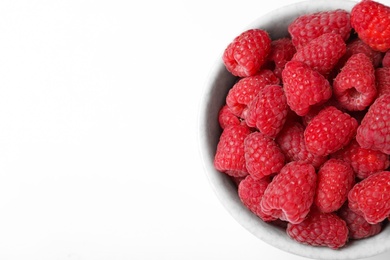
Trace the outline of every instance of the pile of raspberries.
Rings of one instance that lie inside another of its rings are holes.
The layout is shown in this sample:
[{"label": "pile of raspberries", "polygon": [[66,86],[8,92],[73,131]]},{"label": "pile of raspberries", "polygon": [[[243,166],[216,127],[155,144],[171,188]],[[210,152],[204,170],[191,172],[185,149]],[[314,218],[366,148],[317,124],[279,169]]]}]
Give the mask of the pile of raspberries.
[{"label": "pile of raspberries", "polygon": [[289,237],[298,242],[314,246],[324,246],[335,249],[348,245],[348,241],[365,238],[379,234],[390,218],[390,7],[371,0],[362,0],[349,12],[339,9],[302,15],[288,25],[288,37],[272,40],[267,31],[260,29],[250,29],[237,36],[227,47],[222,57],[226,69],[238,79],[229,90],[224,106],[220,110],[218,119],[222,130],[214,159],[215,169],[230,176],[237,185],[238,196],[246,207],[263,221],[275,224],[285,229]]}]

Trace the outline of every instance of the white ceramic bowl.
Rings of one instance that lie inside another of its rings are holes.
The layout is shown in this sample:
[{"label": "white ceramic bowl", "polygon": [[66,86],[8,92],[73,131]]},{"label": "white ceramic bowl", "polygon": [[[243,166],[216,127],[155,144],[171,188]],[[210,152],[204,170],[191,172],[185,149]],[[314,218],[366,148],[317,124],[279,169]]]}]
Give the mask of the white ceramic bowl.
[{"label": "white ceramic bowl", "polygon": [[[237,189],[235,185],[228,176],[215,170],[213,164],[214,157],[217,145],[221,132],[218,121],[218,112],[225,102],[225,98],[229,89],[233,86],[235,79],[225,68],[221,59],[216,64],[213,70],[210,74],[201,100],[199,120],[199,138],[201,154],[204,164],[205,170],[212,187],[220,201],[237,222],[258,238],[275,247],[293,254],[315,259],[356,259],[368,257],[376,255],[388,250],[390,247],[390,229],[389,225],[379,234],[373,237],[361,240],[349,242],[343,249],[335,250],[324,247],[314,247],[305,245],[294,241],[286,235],[285,231],[262,221],[243,206],[237,194]],[[242,31],[252,28],[259,28],[267,30],[273,39],[279,38],[287,35],[287,26],[293,19],[302,14],[326,10],[342,9],[350,11],[356,2],[341,0],[320,0],[312,1],[306,1],[286,6],[275,10],[268,14],[256,20]]]}]

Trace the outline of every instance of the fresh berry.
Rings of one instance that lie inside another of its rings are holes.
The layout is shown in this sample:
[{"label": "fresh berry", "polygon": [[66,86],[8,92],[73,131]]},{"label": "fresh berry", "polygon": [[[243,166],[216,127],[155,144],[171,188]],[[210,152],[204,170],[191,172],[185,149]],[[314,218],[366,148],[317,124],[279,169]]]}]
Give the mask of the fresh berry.
[{"label": "fresh berry", "polygon": [[263,220],[266,221],[272,221],[277,218],[268,215],[263,212],[260,206],[260,202],[266,189],[270,182],[269,178],[265,178],[258,180],[253,179],[249,174],[245,179],[241,181],[238,187],[238,194],[241,201],[248,209]]},{"label": "fresh berry", "polygon": [[390,153],[390,94],[384,94],[376,99],[374,103],[371,105],[357,130],[356,140],[357,140],[361,147],[369,149],[378,150],[389,155]]},{"label": "fresh berry", "polygon": [[382,152],[370,149],[362,148],[354,138],[349,145],[332,154],[332,158],[337,158],[345,161],[349,163],[353,169],[359,179],[364,179],[373,174],[379,171],[382,171],[386,169],[390,166],[389,155],[382,153]]},{"label": "fresh berry", "polygon": [[275,75],[279,78],[281,78],[281,74],[284,67],[287,62],[290,61],[293,56],[296,52],[296,50],[290,38],[280,38],[282,39],[278,39],[271,42],[271,51],[268,57],[268,60],[273,61],[275,66],[274,71]]},{"label": "fresh berry", "polygon": [[317,187],[315,195],[314,202],[318,209],[322,212],[328,213],[336,211],[342,206],[347,199],[348,193],[354,184],[354,180],[355,176],[353,171],[351,167],[347,162],[337,159],[330,159],[324,163],[319,170],[317,176]]},{"label": "fresh berry", "polygon": [[282,151],[285,155],[288,162],[293,161],[298,161],[310,164],[314,166],[312,167],[319,168],[327,159],[327,157],[319,156],[313,154],[307,151],[304,139],[304,126],[298,122],[288,122],[279,134],[276,139],[276,141]]},{"label": "fresh berry", "polygon": [[250,105],[248,111],[246,118],[246,122],[249,127],[255,127],[262,133],[267,136],[271,137],[275,137],[279,132],[282,128],[285,122],[287,115],[288,111],[288,107],[285,94],[281,86],[277,85],[268,85],[261,90]]},{"label": "fresh berry", "polygon": [[390,50],[388,50],[383,57],[382,62],[382,66],[385,67],[390,67]]},{"label": "fresh berry", "polygon": [[356,134],[356,130],[358,126],[357,120],[352,117],[348,114],[343,112],[332,106],[329,106],[319,112],[317,116],[314,117],[306,127],[304,134],[307,150],[312,153],[321,156],[325,156],[337,151],[348,144]]},{"label": "fresh berry", "polygon": [[250,129],[245,125],[232,125],[227,127],[223,130],[218,143],[216,153],[214,160],[214,165],[217,170],[225,173],[231,176],[238,177],[242,177],[248,174],[246,167],[244,152],[244,141],[246,137],[250,134]]},{"label": "fresh berry", "polygon": [[302,121],[304,126],[307,126],[312,119],[322,110],[327,107],[332,106],[333,106],[340,110],[341,111],[346,112],[344,108],[342,108],[338,101],[335,98],[333,94],[332,97],[324,103],[313,106],[310,110],[306,115],[302,117]]},{"label": "fresh berry", "polygon": [[225,105],[220,109],[218,117],[219,123],[222,129],[223,129],[230,125],[239,125],[240,123],[240,119],[235,115],[231,112],[230,108],[226,105]]},{"label": "fresh berry", "polygon": [[282,73],[283,82],[283,86],[289,107],[298,115],[303,116],[307,114],[312,106],[323,103],[331,97],[332,93],[331,87],[328,81],[318,72],[312,69],[306,64],[300,61],[289,61],[285,66],[285,68]]},{"label": "fresh berry", "polygon": [[310,208],[313,202],[316,185],[316,175],[314,167],[312,165],[299,162],[290,162],[281,169],[280,173],[276,175],[268,186],[264,194],[260,204],[264,213],[291,223],[300,223],[305,219],[310,210]]},{"label": "fresh berry", "polygon": [[362,53],[358,53],[351,56],[333,82],[333,92],[336,98],[340,102],[341,106],[350,111],[359,111],[363,110],[373,102],[377,93],[376,88],[374,67],[369,57]]},{"label": "fresh berry", "polygon": [[369,0],[363,0],[354,6],[351,12],[351,25],[355,30],[360,38],[366,43],[373,49],[383,52],[387,51],[390,47],[390,7],[384,5],[378,2]]},{"label": "fresh berry", "polygon": [[322,213],[317,211],[313,211],[302,223],[296,224],[289,223],[287,229],[287,234],[293,239],[301,243],[314,246],[321,246],[328,247],[333,249],[337,249],[343,247],[347,243],[348,239],[348,229],[345,221],[338,216],[334,213]]},{"label": "fresh berry", "polygon": [[387,218],[390,214],[390,171],[382,171],[374,174],[368,177],[355,185],[350,191],[348,196],[349,206],[351,210],[358,214],[363,216],[367,222],[371,224],[375,224],[381,222]]},{"label": "fresh berry", "polygon": [[390,67],[384,67],[380,68],[378,68],[375,70],[376,88],[377,86],[378,97],[383,95],[384,94],[390,94]]},{"label": "fresh berry", "polygon": [[368,223],[364,218],[363,216],[357,214],[348,207],[348,203],[345,203],[343,207],[338,211],[338,215],[346,222],[349,232],[349,238],[352,239],[360,239],[367,238],[373,236],[377,234],[381,231],[382,227],[381,223],[373,224]]},{"label": "fresh berry", "polygon": [[223,61],[225,65],[227,70],[231,72],[234,76],[243,77],[252,76],[256,74],[260,68],[265,62],[268,55],[271,49],[271,40],[267,32],[263,30],[259,29],[251,29],[242,33],[233,40],[227,47],[224,52],[223,57]]},{"label": "fresh berry", "polygon": [[260,179],[264,177],[273,174],[278,173],[284,165],[285,161],[284,155],[274,140],[270,138],[265,136],[259,132],[253,132],[247,136],[244,142],[244,146],[246,165],[249,174],[255,179]]},{"label": "fresh berry", "polygon": [[312,40],[326,33],[336,33],[341,35],[343,40],[346,41],[349,37],[351,30],[350,20],[350,16],[348,12],[344,10],[333,10],[329,11],[323,11],[311,14],[302,15],[295,19],[288,27],[288,31],[292,37],[292,41],[294,45],[297,49],[302,47]]},{"label": "fresh berry", "polygon": [[325,33],[311,41],[297,51],[291,60],[300,61],[305,63],[309,65],[312,69],[316,70],[323,75],[329,74],[335,66],[341,57],[345,54],[346,50],[346,44],[340,34],[330,33]]},{"label": "fresh berry", "polygon": [[260,72],[253,76],[246,77],[241,79],[236,83],[233,86],[229,91],[226,98],[226,103],[232,112],[232,113],[241,118],[245,118],[246,112],[249,105],[260,91],[262,89],[267,85],[272,84],[278,84],[279,80],[272,71],[268,70],[261,70]]}]

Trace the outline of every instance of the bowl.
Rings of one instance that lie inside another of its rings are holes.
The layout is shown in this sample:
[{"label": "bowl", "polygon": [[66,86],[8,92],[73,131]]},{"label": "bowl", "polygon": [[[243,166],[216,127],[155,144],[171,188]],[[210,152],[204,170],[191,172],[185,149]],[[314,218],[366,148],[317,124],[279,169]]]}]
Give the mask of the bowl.
[{"label": "bowl", "polygon": [[[336,250],[325,247],[315,247],[301,244],[289,238],[284,230],[262,221],[248,210],[241,202],[237,193],[237,187],[230,177],[218,171],[214,168],[213,162],[221,131],[218,121],[218,112],[225,103],[225,98],[229,90],[235,82],[236,78],[227,71],[220,57],[208,77],[200,103],[198,123],[200,152],[204,166],[205,172],[216,195],[220,201],[233,218],[253,235],[272,246],[287,252],[297,255],[314,259],[358,259],[377,255],[386,251],[390,248],[390,228],[388,224],[378,235],[366,239],[351,241],[343,248]],[[299,15],[327,10],[342,9],[350,11],[357,2],[341,0],[320,0],[312,1],[308,0],[283,7],[275,10],[257,19],[241,31],[253,28],[259,28],[268,31],[272,39],[280,38],[288,35],[287,26]]]}]

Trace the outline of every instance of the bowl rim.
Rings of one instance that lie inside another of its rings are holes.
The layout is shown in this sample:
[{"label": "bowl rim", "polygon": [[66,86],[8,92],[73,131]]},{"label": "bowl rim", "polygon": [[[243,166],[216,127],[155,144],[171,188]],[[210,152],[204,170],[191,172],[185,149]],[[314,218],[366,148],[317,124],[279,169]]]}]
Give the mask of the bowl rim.
[{"label": "bowl rim", "polygon": [[[217,114],[214,109],[214,115],[208,115],[211,104],[210,96],[216,91],[216,79],[229,73],[224,66],[221,57],[215,63],[207,76],[199,104],[197,121],[198,129],[198,142],[200,155],[204,170],[211,187],[214,193],[223,206],[236,221],[243,227],[255,236],[268,244],[283,251],[300,256],[315,259],[357,259],[375,256],[389,250],[390,248],[390,228],[388,228],[377,235],[369,238],[354,241],[350,241],[348,245],[341,249],[335,250],[324,247],[314,247],[298,243],[289,238],[284,230],[279,229],[275,227],[270,228],[270,224],[263,222],[246,208],[243,205],[239,199],[237,193],[233,192],[236,187],[228,176],[217,171],[214,167],[213,161],[215,153],[216,142],[210,148],[210,140],[211,136],[218,129],[211,128],[209,123],[210,117],[218,122]],[[268,27],[275,25],[274,21],[277,14],[283,14],[290,18],[309,12],[337,9],[342,9],[350,11],[358,1],[350,0],[305,0],[295,3],[289,4],[273,10],[258,18],[242,29],[242,31],[253,28],[259,28],[267,30]],[[275,39],[282,36],[270,33],[271,38]],[[229,76],[234,79],[232,75]]]}]

